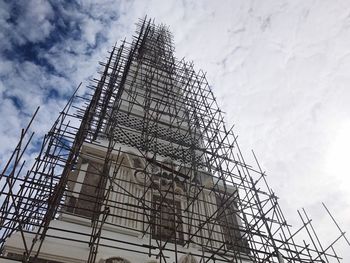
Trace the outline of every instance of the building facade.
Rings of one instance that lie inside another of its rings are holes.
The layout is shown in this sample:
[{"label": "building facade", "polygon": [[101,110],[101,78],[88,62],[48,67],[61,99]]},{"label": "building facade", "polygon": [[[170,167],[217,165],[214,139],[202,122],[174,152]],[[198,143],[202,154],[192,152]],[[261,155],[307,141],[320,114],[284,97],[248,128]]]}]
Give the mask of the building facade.
[{"label": "building facade", "polygon": [[[139,26],[138,36],[131,44],[123,43],[118,50],[114,49],[94,92],[99,93],[99,84],[104,86],[105,90],[99,94],[98,101],[88,125],[86,134],[77,154],[75,168],[69,169],[60,207],[55,219],[49,221],[44,243],[37,242],[30,253],[39,252],[36,258],[42,262],[198,262],[202,259],[211,259],[213,252],[217,250],[225,254],[224,258],[238,256],[243,263],[249,254],[249,248],[238,213],[238,192],[235,186],[220,178],[214,176],[205,152],[205,135],[202,130],[201,118],[206,118],[194,93],[199,81],[191,76],[194,70],[183,62],[177,62],[174,58],[170,32],[163,26],[158,26],[144,20]],[[21,259],[25,250],[25,244],[31,244],[37,234],[33,233],[24,233],[24,240],[19,232],[13,234],[7,241],[4,248],[5,254],[10,258]],[[112,86],[112,92],[107,93],[108,86]],[[36,260],[32,255],[28,260]],[[120,77],[120,83],[114,83]]]}]

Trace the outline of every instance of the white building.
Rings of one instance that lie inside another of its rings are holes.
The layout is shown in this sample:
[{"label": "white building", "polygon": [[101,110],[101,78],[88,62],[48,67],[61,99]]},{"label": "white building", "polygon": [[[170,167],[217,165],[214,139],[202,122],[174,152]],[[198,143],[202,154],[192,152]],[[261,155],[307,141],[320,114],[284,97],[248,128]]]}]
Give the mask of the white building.
[{"label": "white building", "polygon": [[[225,171],[236,164],[223,152],[227,146],[215,131],[213,123],[221,121],[212,114],[213,100],[208,93],[209,87],[194,72],[190,65],[175,60],[172,53],[171,36],[164,26],[155,26],[144,21],[139,30],[139,35],[130,46],[126,44],[113,53],[95,93],[99,90],[99,85],[103,85],[94,114],[89,123],[89,132],[80,147],[76,163],[69,173],[65,191],[56,218],[47,220],[47,232],[38,225],[31,230],[14,232],[5,242],[2,263],[22,259],[24,255],[35,262],[131,262],[250,262],[251,252],[248,243],[248,234],[242,222],[238,206],[240,201],[237,188]],[[211,149],[207,146],[220,141],[224,143]],[[230,161],[220,173],[221,162]],[[95,138],[90,137],[93,131],[97,134]]]}]

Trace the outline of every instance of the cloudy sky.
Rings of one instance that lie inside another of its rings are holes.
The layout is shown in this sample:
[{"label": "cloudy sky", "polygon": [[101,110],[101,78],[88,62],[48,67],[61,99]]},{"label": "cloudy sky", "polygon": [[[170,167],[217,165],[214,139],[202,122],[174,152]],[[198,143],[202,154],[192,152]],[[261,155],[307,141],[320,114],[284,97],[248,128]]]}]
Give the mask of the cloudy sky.
[{"label": "cloudy sky", "polygon": [[[4,1],[0,2],[0,151],[0,167],[16,143],[20,132],[37,106],[41,104],[41,110],[35,124],[38,136],[42,136],[48,129],[77,85],[82,81],[85,86],[98,69],[98,61],[104,61],[114,43],[125,38],[131,39],[138,18],[148,15],[158,22],[167,24],[174,34],[177,57],[193,61],[197,69],[203,69],[222,108],[225,112],[228,125],[235,124],[235,130],[239,137],[239,142],[249,160],[253,148],[268,176],[269,183],[279,197],[287,218],[293,225],[298,226],[296,210],[305,207],[314,220],[314,224],[325,240],[324,247],[330,243],[329,235],[336,238],[337,234],[320,202],[325,202],[345,231],[350,231],[350,181],[349,177],[350,131],[350,1],[329,1],[289,0],[173,1],[85,1]],[[344,262],[350,262],[350,249],[341,241],[339,250],[344,257]]]}]

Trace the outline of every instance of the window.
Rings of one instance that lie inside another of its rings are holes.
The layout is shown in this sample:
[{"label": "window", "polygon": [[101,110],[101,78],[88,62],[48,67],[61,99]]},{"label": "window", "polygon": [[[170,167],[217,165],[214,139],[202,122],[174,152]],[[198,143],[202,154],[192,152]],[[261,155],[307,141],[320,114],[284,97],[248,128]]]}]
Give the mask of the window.
[{"label": "window", "polygon": [[[70,197],[69,206],[69,211],[73,212],[73,213],[91,218],[93,214],[95,207],[95,203],[101,199],[96,197],[99,193],[101,198],[105,192],[99,191],[98,187],[100,183],[102,171],[103,171],[103,165],[95,162],[90,161],[80,190],[78,198]],[[104,189],[104,187],[101,188]]]},{"label": "window", "polygon": [[238,222],[238,218],[237,213],[238,213],[237,204],[235,198],[238,198],[235,195],[231,196],[230,195],[221,193],[220,196],[217,196],[217,206],[218,204],[217,220],[221,227],[223,235],[224,241],[226,244],[227,249],[232,250],[240,251],[245,253],[249,253],[248,243],[246,239],[242,237],[240,230],[239,231],[240,226]]},{"label": "window", "polygon": [[182,245],[184,241],[183,234],[183,230],[181,214],[181,205],[179,201],[174,201],[170,199],[162,198],[154,194],[152,202],[152,212],[151,221],[152,223],[151,228],[152,234],[152,238],[165,241],[178,243]]}]

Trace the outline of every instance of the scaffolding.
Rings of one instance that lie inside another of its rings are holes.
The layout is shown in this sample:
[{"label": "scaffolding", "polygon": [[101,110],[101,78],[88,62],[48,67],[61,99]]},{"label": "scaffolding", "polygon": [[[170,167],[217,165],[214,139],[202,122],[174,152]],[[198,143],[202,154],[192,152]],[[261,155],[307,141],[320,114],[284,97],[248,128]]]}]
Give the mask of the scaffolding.
[{"label": "scaffolding", "polygon": [[[30,169],[24,173],[23,156],[34,135],[29,132],[37,110],[26,128],[22,130],[19,142],[0,176],[1,196],[0,219],[1,225],[0,256],[23,262],[48,262],[42,254],[42,248],[48,238],[63,240],[87,247],[86,262],[98,262],[100,250],[130,251],[161,262],[178,262],[189,253],[200,262],[341,262],[341,257],[335,252],[335,243],[341,239],[350,244],[345,235],[325,205],[324,207],[340,233],[338,238],[328,246],[322,246],[306,210],[298,211],[302,224],[301,228],[293,229],[287,222],[278,203],[276,195],[267,184],[266,177],[257,160],[255,166],[246,164],[232,129],[226,129],[223,116],[203,71],[195,71],[192,63],[175,59],[171,33],[165,25],[157,25],[147,18],[139,20],[136,33],[131,42],[123,41],[120,46],[114,46],[106,63],[101,63],[100,79],[93,79],[88,87],[91,92],[85,96],[78,96],[76,91],[43,140],[38,156]],[[63,220],[88,223],[90,232],[61,228],[55,222]],[[20,236],[22,253],[7,252],[8,242],[14,234]],[[138,236],[139,242],[133,242],[108,233],[122,231]],[[301,244],[297,236],[307,237]]]}]

